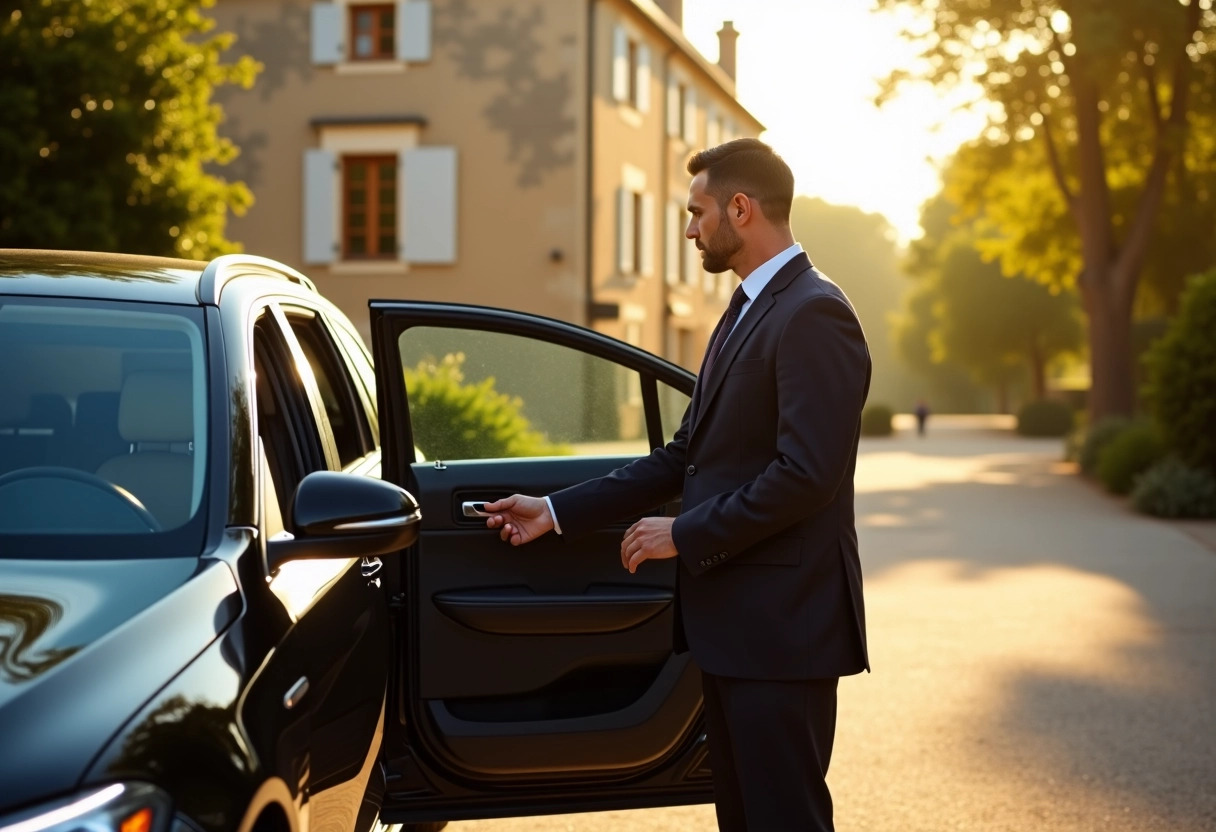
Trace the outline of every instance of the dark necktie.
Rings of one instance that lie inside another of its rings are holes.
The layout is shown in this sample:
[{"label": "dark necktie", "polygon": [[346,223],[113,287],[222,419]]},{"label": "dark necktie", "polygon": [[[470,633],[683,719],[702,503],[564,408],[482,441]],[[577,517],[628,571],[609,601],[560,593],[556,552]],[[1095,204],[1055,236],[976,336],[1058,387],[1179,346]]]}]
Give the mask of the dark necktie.
[{"label": "dark necktie", "polygon": [[720,354],[726,341],[738,319],[740,311],[748,298],[740,283],[736,288],[730,300],[707,356],[702,374],[702,379],[708,379],[715,362]]}]

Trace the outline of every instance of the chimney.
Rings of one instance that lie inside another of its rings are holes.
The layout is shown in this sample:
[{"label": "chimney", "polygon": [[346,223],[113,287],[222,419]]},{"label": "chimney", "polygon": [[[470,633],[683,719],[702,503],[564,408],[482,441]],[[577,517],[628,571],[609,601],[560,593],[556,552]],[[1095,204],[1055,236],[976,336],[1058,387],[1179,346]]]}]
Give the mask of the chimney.
[{"label": "chimney", "polygon": [[659,6],[676,25],[682,28],[683,22],[683,0],[656,0]]},{"label": "chimney", "polygon": [[718,31],[719,45],[719,55],[718,64],[732,79],[736,79],[736,43],[739,33],[733,28],[733,21],[724,21],[722,28]]}]

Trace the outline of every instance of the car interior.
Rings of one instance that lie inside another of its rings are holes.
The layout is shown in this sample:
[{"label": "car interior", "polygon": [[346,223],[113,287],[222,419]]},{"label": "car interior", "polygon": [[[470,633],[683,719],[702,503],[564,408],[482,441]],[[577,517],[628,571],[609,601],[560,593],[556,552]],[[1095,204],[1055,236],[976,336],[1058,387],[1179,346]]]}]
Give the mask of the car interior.
[{"label": "car interior", "polygon": [[[129,531],[131,512],[143,518],[144,531],[161,531],[180,527],[196,514],[206,471],[198,452],[205,433],[197,428],[206,424],[201,330],[185,316],[92,307],[5,302],[0,309],[0,391],[0,488],[21,509],[17,521],[25,531]],[[82,499],[96,511],[68,510]]]}]

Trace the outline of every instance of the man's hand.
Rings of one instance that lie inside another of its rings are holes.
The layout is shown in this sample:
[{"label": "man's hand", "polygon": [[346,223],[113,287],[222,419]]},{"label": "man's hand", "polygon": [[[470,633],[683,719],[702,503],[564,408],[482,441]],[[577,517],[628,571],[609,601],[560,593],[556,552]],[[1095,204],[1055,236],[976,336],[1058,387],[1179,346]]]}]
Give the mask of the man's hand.
[{"label": "man's hand", "polygon": [[545,499],[516,494],[498,501],[485,504],[485,510],[493,514],[487,518],[487,528],[499,530],[500,539],[508,541],[515,547],[536,539],[554,528],[554,522]]},{"label": "man's hand", "polygon": [[622,565],[631,573],[635,573],[639,564],[648,559],[668,559],[678,555],[672,536],[672,526],[675,518],[663,517],[647,517],[637,522],[628,530],[621,544],[621,555]]}]

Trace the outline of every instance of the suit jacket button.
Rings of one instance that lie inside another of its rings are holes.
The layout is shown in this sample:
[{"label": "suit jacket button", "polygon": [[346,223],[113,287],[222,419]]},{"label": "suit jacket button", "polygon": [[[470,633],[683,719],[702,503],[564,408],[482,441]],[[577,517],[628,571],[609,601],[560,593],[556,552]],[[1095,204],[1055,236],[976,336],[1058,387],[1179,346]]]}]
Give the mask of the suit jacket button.
[{"label": "suit jacket button", "polygon": [[686,469],[686,473],[688,476],[692,476],[696,474],[696,469],[695,465],[688,465]]}]

